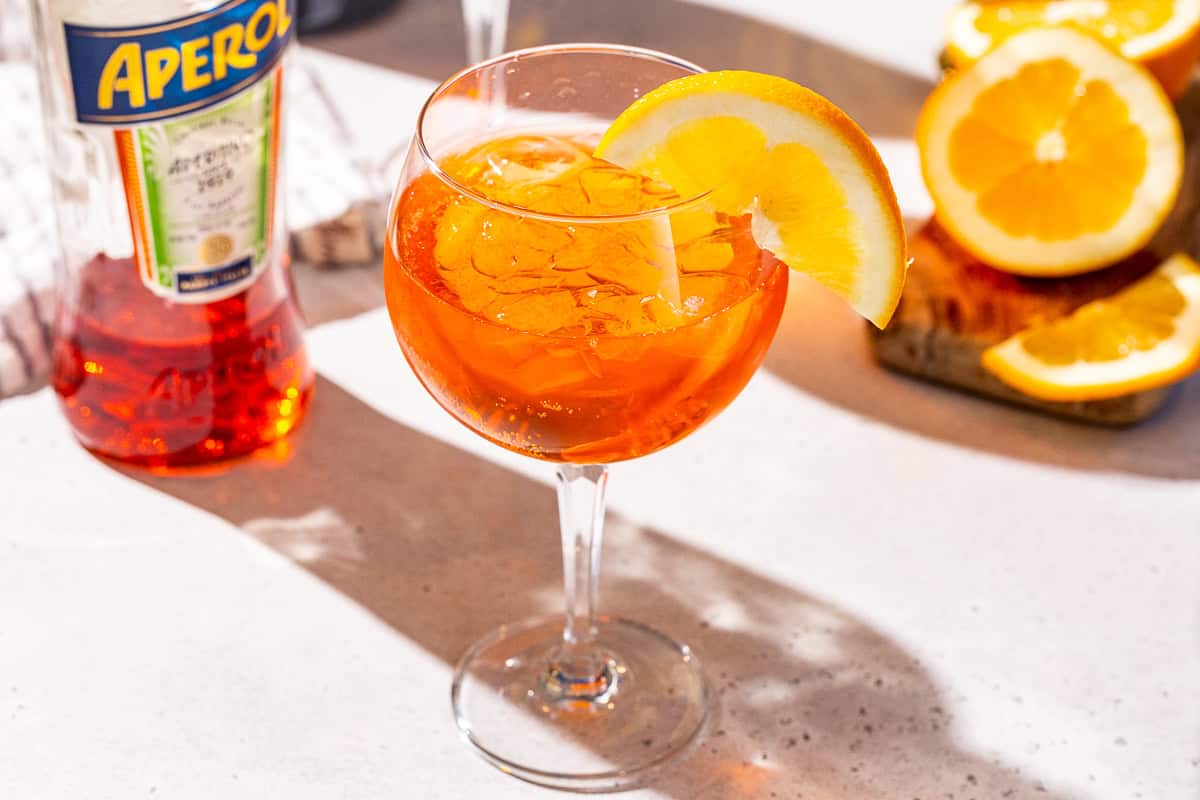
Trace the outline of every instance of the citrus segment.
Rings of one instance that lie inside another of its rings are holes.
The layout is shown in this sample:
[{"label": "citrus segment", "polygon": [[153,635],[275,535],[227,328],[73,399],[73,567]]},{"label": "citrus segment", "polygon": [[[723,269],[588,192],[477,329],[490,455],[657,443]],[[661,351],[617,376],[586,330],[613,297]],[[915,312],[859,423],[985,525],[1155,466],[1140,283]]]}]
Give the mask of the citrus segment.
[{"label": "citrus segment", "polygon": [[845,193],[837,178],[811,149],[797,144],[782,143],[776,146],[766,155],[759,178],[759,214],[754,236],[768,249],[785,255],[784,260],[790,266],[813,277],[843,297],[850,296],[854,289],[855,272],[844,267],[860,263],[864,256],[861,229],[850,207]]},{"label": "citrus segment", "polygon": [[756,168],[768,151],[766,135],[751,122],[734,117],[723,116],[690,120],[679,125],[668,134],[665,141],[640,156],[629,168],[672,187],[681,196],[690,197],[713,188],[712,205],[725,213],[738,213],[746,209],[753,198],[750,191],[754,181],[745,179],[748,173]]},{"label": "citrus segment", "polygon": [[1009,385],[1030,396],[1051,401],[1084,401],[1113,397],[1160,387],[1186,376],[1200,364],[1200,267],[1189,257],[1181,254],[1171,257],[1150,274],[1113,296],[1087,304],[1068,317],[1029,329],[984,352],[983,367]]},{"label": "citrus segment", "polygon": [[752,229],[758,243],[794,269],[806,273],[846,299],[861,314],[882,328],[890,318],[898,302],[906,268],[904,235],[899,206],[882,160],[864,132],[841,110],[821,96],[785,79],[751,72],[729,71],[694,75],[669,82],[636,101],[614,121],[596,149],[597,156],[669,185],[684,198],[707,193],[704,204],[726,215],[752,214]]},{"label": "citrus segment", "polygon": [[986,263],[1012,272],[1044,276],[1076,274],[1113,263],[1143,247],[1166,218],[1179,191],[1183,167],[1182,131],[1170,104],[1158,85],[1143,71],[1084,34],[1064,29],[1041,29],[1014,35],[972,66],[955,74],[932,94],[919,116],[917,135],[923,172],[940,221],[968,251]]},{"label": "citrus segment", "polygon": [[947,18],[947,57],[952,66],[967,66],[1013,36],[1030,29],[1054,26],[1064,26],[1092,35],[1129,59],[1139,62],[1153,73],[1171,96],[1178,96],[1187,86],[1200,49],[1200,0],[977,0],[956,5]]}]

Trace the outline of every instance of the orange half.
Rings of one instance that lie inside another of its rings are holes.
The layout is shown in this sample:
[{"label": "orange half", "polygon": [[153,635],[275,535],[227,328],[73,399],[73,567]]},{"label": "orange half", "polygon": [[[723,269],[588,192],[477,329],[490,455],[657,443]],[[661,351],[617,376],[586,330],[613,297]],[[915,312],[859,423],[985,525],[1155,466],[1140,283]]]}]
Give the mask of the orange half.
[{"label": "orange half", "polygon": [[1096,37],[1127,58],[1143,65],[1157,77],[1170,96],[1176,97],[1188,86],[1200,49],[1200,0],[977,0],[956,5],[947,16],[947,57],[953,66],[967,66],[1013,35],[1037,27],[1068,26]]},{"label": "orange half", "polygon": [[1181,188],[1184,155],[1181,128],[1169,100],[1149,74],[1087,35],[1066,29],[1038,29],[1012,36],[968,68],[955,73],[932,93],[918,118],[917,137],[923,173],[940,221],[961,245],[982,261],[1010,272],[1039,276],[1073,275],[1114,263],[1144,247],[1165,220]]}]

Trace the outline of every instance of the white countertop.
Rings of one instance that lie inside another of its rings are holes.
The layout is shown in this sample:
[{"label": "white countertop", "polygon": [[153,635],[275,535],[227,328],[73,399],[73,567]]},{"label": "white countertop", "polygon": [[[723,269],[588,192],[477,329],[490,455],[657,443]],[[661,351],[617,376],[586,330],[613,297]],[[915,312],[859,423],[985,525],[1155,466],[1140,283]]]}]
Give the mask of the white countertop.
[{"label": "white countertop", "polygon": [[[887,374],[870,363],[860,322],[821,290],[797,279],[767,365],[726,414],[675,448],[613,469],[602,610],[648,621],[693,645],[721,696],[711,734],[683,767],[629,798],[759,798],[979,798],[1196,800],[1200,780],[1200,381],[1186,383],[1163,414],[1134,431],[1102,431],[1032,415]],[[553,798],[490,769],[457,740],[448,710],[450,664],[469,643],[496,624],[558,607],[560,565],[550,466],[501,451],[460,428],[425,395],[399,354],[383,309],[315,327],[307,340],[320,377],[310,417],[285,447],[216,473],[174,479],[107,466],[74,445],[49,390],[0,402],[0,798],[20,800],[99,798]],[[926,209],[907,144],[889,140],[884,147],[912,216]],[[428,82],[393,76],[398,97],[420,97]],[[869,54],[881,46],[878,30],[856,45]],[[805,14],[779,11],[787,26],[805,26]],[[856,46],[844,22],[836,22],[840,46]],[[769,15],[771,3],[757,2],[747,13]],[[869,2],[838,3],[863,14]]]}]

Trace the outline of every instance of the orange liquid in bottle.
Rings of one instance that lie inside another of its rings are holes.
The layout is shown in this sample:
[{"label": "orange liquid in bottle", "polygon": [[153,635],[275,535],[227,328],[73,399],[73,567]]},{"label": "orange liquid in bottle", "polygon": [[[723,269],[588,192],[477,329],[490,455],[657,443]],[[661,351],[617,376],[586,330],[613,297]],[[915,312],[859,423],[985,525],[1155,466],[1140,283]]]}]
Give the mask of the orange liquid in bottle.
[{"label": "orange liquid in bottle", "polygon": [[67,419],[79,440],[92,451],[117,459],[152,466],[173,466],[204,463],[243,454],[286,435],[301,419],[312,390],[313,377],[303,346],[301,316],[284,284],[286,269],[270,269],[247,290],[229,298],[206,304],[170,304],[146,290],[132,261],[98,256],[80,269],[77,299],[61,304],[53,360],[53,383]]},{"label": "orange liquid in bottle", "polygon": [[[761,362],[782,314],[789,270],[753,241],[749,217],[725,218],[691,203],[672,212],[613,221],[540,219],[494,208],[461,194],[434,175],[424,173],[404,188],[393,210],[384,267],[388,306],[400,345],[417,375],[437,401],[473,431],[509,449],[551,461],[606,463],[651,453],[687,435],[733,401]],[[529,136],[498,139],[441,162],[441,166],[463,185],[493,200],[547,214],[598,217],[662,208],[678,200],[668,189],[590,155],[594,141],[585,136]]]}]

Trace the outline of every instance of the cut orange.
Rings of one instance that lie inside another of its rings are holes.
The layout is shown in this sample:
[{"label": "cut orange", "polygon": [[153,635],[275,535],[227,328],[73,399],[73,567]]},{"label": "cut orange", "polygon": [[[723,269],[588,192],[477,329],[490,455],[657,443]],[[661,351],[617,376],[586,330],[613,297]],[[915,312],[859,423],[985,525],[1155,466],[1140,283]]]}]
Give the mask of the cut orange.
[{"label": "cut orange", "polygon": [[1082,401],[1108,398],[1165,386],[1191,374],[1200,364],[1200,267],[1187,255],[1177,254],[1163,263],[1152,273],[1112,297],[1087,304],[1068,317],[1024,331],[984,352],[982,365],[1008,385],[1028,395],[1048,401]]},{"label": "cut orange", "polygon": [[947,18],[947,58],[953,66],[967,66],[1014,34],[1036,27],[1067,26],[1083,31],[1104,41],[1127,58],[1145,66],[1157,77],[1170,96],[1177,97],[1188,86],[1200,49],[1200,0],[979,0],[954,6]]},{"label": "cut orange", "polygon": [[906,268],[905,239],[899,206],[886,169],[868,137],[845,113],[820,95],[782,78],[750,72],[726,71],[698,74],[668,82],[636,101],[613,122],[596,149],[597,156],[668,184],[684,197],[710,192],[709,201],[718,211],[730,214],[751,213],[753,233],[759,244],[795,270],[808,274],[847,300],[858,312],[881,328],[891,318],[899,299]]},{"label": "cut orange", "polygon": [[1075,274],[1111,264],[1144,247],[1166,218],[1178,194],[1183,175],[1183,141],[1179,122],[1167,97],[1150,75],[1085,34],[1062,28],[1032,30],[1009,38],[969,68],[957,72],[932,93],[918,119],[917,140],[924,175],[939,220],[968,251],[991,266],[1026,275],[1055,276]]}]

